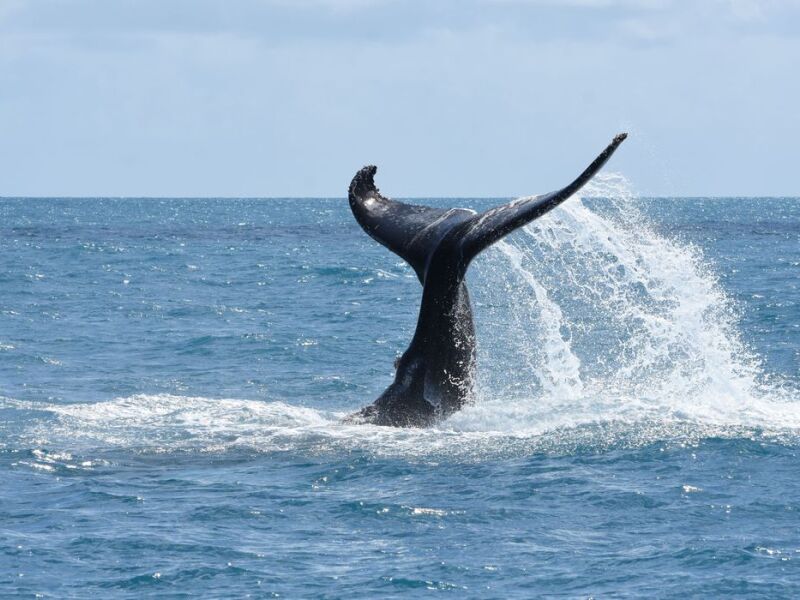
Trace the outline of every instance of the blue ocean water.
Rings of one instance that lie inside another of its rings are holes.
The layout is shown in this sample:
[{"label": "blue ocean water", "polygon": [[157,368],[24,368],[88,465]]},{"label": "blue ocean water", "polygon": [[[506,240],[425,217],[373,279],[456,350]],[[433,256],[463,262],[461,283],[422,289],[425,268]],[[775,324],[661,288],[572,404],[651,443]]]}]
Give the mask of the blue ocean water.
[{"label": "blue ocean water", "polygon": [[[340,417],[372,401],[393,378],[393,361],[412,335],[421,290],[410,268],[360,231],[343,199],[1,199],[0,216],[0,596],[60,598],[233,597],[345,598],[420,597],[436,593],[479,598],[584,597],[798,597],[800,593],[800,199],[637,199],[621,178],[607,175],[584,193],[478,258],[468,277],[478,326],[479,393],[475,404],[431,430],[406,430],[340,424]],[[486,208],[501,200],[433,200],[425,203]]]}]

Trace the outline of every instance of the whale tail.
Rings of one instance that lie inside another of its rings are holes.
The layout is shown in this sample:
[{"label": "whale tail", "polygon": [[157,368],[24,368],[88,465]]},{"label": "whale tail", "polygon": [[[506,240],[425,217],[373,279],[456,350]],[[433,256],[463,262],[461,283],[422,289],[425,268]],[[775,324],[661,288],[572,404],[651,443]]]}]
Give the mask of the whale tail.
[{"label": "whale tail", "polygon": [[382,196],[374,183],[375,166],[366,166],[356,174],[349,187],[349,202],[356,220],[369,235],[405,260],[413,267],[422,283],[425,279],[426,269],[432,255],[445,237],[453,237],[464,267],[479,253],[511,232],[552,210],[582,188],[604,165],[628,135],[621,132],[576,179],[564,188],[539,196],[520,198],[479,214],[467,209],[440,209],[394,201]]},{"label": "whale tail", "polygon": [[471,307],[464,277],[469,263],[477,254],[509,233],[553,209],[576,192],[596,174],[626,137],[620,133],[577,179],[560,190],[539,197],[522,198],[479,214],[467,209],[440,209],[397,202],[382,196],[374,183],[375,166],[364,167],[353,179],[349,191],[349,202],[356,220],[369,235],[407,261],[415,270],[423,288],[417,325],[412,341],[398,362],[394,381],[374,403],[352,416],[350,420],[397,426],[425,426],[460,409],[471,398],[475,354],[475,334]]}]

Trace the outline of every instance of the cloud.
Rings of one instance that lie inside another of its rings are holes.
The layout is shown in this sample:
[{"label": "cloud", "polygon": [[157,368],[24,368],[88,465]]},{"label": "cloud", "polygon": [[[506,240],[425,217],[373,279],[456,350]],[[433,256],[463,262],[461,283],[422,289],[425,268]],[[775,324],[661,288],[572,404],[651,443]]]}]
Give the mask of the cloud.
[{"label": "cloud", "polygon": [[[794,189],[790,159],[800,133],[800,117],[791,102],[800,94],[800,82],[791,76],[799,49],[796,3],[758,2],[758,12],[742,1],[614,0],[438,0],[434,2],[387,0],[171,0],[43,0],[0,4],[0,180],[3,194],[338,195],[345,189],[349,174],[366,162],[378,162],[386,189],[398,194],[509,195],[539,191],[528,186],[571,176],[584,147],[592,150],[623,127],[635,131],[618,160],[644,190],[657,193],[778,193]],[[665,185],[654,153],[673,166],[677,188]],[[758,188],[762,180],[775,187]]]},{"label": "cloud", "polygon": [[8,33],[47,33],[60,35],[172,33],[176,34],[212,34],[223,33],[260,38],[265,41],[317,39],[369,40],[393,40],[413,38],[434,31],[471,31],[488,28],[513,34],[535,36],[539,39],[628,36],[635,38],[672,37],[704,31],[711,33],[728,28],[782,29],[780,21],[797,21],[800,12],[798,0],[711,0],[700,2],[685,0],[435,0],[240,0],[236,2],[225,0],[114,0],[40,0],[33,2],[6,0],[0,7],[0,30]]}]

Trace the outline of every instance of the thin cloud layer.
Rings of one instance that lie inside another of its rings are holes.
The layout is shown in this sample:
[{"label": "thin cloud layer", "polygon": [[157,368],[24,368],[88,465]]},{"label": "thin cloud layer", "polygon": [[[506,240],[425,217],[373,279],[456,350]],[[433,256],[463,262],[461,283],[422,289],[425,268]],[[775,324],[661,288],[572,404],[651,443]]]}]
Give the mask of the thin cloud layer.
[{"label": "thin cloud layer", "polygon": [[800,91],[794,72],[800,52],[798,1],[715,0],[701,3],[676,0],[440,0],[432,3],[383,0],[285,0],[65,1],[0,3],[0,195],[342,195],[352,173],[364,163],[378,163],[385,189],[399,195],[511,195],[532,193],[558,186],[621,129],[633,134],[612,167],[628,174],[641,192],[655,194],[788,194],[800,192],[791,176],[800,120],[793,104]]},{"label": "thin cloud layer", "polygon": [[780,20],[799,17],[800,3],[796,0],[711,0],[704,2],[681,0],[464,0],[411,1],[383,0],[242,0],[233,3],[225,0],[173,0],[169,3],[153,0],[42,0],[35,2],[7,0],[0,7],[0,28],[7,33],[44,32],[79,33],[99,32],[136,33],[170,32],[181,33],[239,33],[243,35],[269,35],[281,32],[296,36],[397,38],[437,29],[454,31],[484,27],[507,28],[512,32],[527,27],[556,38],[580,38],[595,30],[609,37],[632,30],[627,24],[634,20],[650,30],[658,30],[663,23],[673,32],[692,32],[699,28],[717,30],[734,24],[755,27],[771,24],[780,31]]}]

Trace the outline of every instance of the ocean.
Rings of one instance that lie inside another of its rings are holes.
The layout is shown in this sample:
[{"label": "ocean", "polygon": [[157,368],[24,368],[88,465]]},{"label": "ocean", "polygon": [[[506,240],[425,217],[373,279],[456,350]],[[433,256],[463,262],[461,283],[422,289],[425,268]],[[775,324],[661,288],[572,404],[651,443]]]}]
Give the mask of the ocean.
[{"label": "ocean", "polygon": [[[341,424],[342,417],[373,401],[393,379],[393,363],[413,334],[421,289],[410,267],[359,230],[344,199],[0,199],[0,598],[374,598],[446,596],[461,598],[717,597],[800,598],[800,198],[637,198],[621,175],[604,175],[558,209],[480,255],[467,274],[479,340],[476,402],[432,429],[410,430]],[[424,204],[485,209],[504,199],[419,199]]]}]

